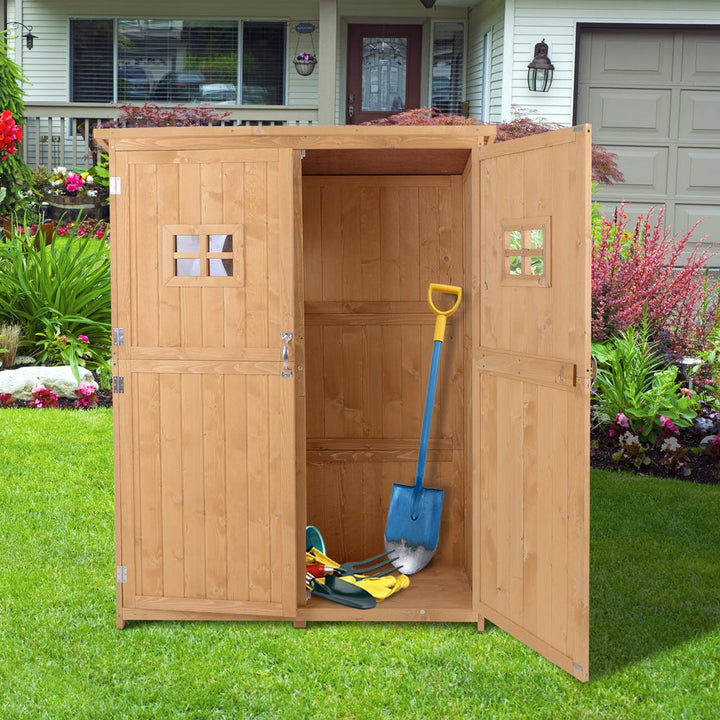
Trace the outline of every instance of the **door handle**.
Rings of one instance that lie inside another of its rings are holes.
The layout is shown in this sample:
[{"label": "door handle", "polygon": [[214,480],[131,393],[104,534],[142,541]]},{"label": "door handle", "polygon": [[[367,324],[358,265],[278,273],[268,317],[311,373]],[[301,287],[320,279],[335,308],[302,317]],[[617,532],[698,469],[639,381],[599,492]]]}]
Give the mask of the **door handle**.
[{"label": "door handle", "polygon": [[283,347],[282,358],[283,364],[282,377],[293,377],[293,371],[289,369],[289,344],[293,338],[293,333],[286,331],[281,334],[281,338],[283,342]]},{"label": "door handle", "polygon": [[348,95],[348,117],[352,119],[354,116],[354,104],[355,100],[354,93],[353,95],[352,93]]}]

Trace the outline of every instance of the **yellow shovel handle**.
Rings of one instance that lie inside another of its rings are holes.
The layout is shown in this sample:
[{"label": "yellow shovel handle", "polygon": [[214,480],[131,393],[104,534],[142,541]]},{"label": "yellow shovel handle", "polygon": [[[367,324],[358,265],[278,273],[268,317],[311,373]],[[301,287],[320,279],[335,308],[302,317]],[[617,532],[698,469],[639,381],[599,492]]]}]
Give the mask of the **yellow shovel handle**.
[{"label": "yellow shovel handle", "polygon": [[[444,338],[447,317],[451,316],[458,308],[460,304],[462,295],[462,288],[457,286],[448,285],[435,283],[431,283],[428,292],[428,301],[431,308],[436,317],[434,336],[433,340],[443,342]],[[449,309],[443,311],[437,308],[433,301],[433,293],[435,292],[457,296],[453,306]]]}]

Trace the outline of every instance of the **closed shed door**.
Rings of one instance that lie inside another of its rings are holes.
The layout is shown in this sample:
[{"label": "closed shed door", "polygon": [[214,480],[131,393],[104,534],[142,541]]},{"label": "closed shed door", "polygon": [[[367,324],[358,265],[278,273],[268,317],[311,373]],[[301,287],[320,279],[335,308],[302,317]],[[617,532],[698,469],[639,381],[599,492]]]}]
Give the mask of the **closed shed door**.
[{"label": "closed shed door", "polygon": [[[623,200],[628,201],[628,215],[645,214],[653,206],[666,206],[666,225],[676,231],[683,230],[704,219],[693,241],[720,242],[720,47],[720,29],[607,29],[582,29],[579,38],[577,121],[592,123],[594,140],[618,155],[619,165],[625,176],[625,183],[601,188],[598,197],[608,210]],[[714,257],[711,264],[720,265],[720,258]]]},{"label": "closed shed door", "polygon": [[[116,395],[116,470],[122,521],[119,530],[122,563],[127,569],[127,582],[121,586],[124,617],[178,617],[189,613],[276,616],[294,615],[296,587],[294,567],[295,487],[294,376],[283,376],[283,332],[294,332],[294,261],[292,172],[293,157],[290,150],[155,150],[150,142],[145,150],[115,153],[115,167],[121,181],[114,222],[115,323],[126,331],[124,344],[116,348],[116,373],[124,379],[124,393]],[[288,370],[293,373],[293,350],[290,342]]]},{"label": "closed shed door", "polygon": [[479,526],[480,613],[582,680],[588,679],[589,579],[589,454],[590,267],[589,242],[590,196],[590,133],[586,126],[495,145],[481,151],[481,227],[479,285],[474,315],[480,326],[472,328],[473,348],[472,453]]}]

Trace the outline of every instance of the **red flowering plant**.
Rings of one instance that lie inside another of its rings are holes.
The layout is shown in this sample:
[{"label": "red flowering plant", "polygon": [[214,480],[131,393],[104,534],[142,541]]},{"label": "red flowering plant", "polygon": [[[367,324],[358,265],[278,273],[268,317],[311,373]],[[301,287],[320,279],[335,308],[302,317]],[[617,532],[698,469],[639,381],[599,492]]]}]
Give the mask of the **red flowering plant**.
[{"label": "red flowering plant", "polygon": [[49,388],[41,384],[33,387],[31,392],[32,398],[27,402],[28,406],[38,408],[55,408],[59,407],[58,399],[58,395]]},{"label": "red flowering plant", "polygon": [[697,243],[692,248],[691,240],[698,224],[683,233],[673,234],[664,228],[664,214],[661,208],[654,217],[652,210],[646,217],[640,216],[633,226],[629,224],[622,204],[610,221],[598,215],[593,220],[594,243],[592,261],[592,333],[594,341],[604,341],[633,326],[639,326],[645,316],[653,339],[673,358],[694,354],[705,348],[712,332],[720,320],[720,308],[716,288],[707,283],[705,265],[711,255]]},{"label": "red flowering plant", "polygon": [[[17,145],[23,137],[23,131],[21,126],[16,123],[10,110],[5,110],[0,115],[0,156],[2,160],[6,160],[10,155],[17,153]],[[0,203],[4,200],[7,191],[5,186],[0,187]]]}]

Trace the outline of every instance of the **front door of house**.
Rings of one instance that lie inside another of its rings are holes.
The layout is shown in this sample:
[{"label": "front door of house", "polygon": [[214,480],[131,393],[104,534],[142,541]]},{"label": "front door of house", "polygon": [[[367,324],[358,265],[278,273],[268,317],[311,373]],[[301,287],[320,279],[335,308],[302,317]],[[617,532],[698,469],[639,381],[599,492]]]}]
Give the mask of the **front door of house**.
[{"label": "front door of house", "polygon": [[348,26],[348,47],[346,109],[346,124],[357,124],[382,118],[402,111],[420,106],[422,25],[367,25],[353,24]]}]

